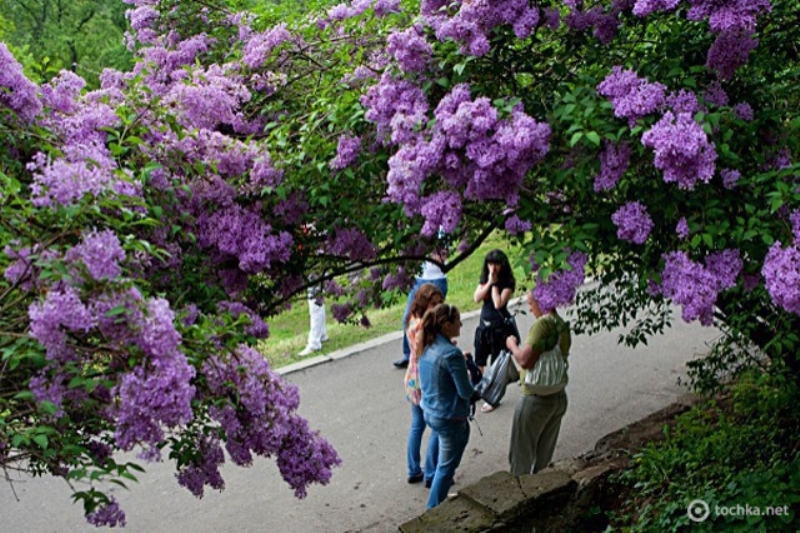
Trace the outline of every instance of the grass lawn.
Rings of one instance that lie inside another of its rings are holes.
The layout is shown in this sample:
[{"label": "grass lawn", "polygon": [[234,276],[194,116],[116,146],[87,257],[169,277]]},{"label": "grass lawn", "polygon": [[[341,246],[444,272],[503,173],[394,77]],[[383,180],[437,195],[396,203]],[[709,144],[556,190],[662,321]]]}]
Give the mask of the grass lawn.
[{"label": "grass lawn", "polygon": [[[268,320],[271,336],[259,345],[260,351],[266,356],[273,368],[278,368],[295,362],[302,359],[296,355],[305,347],[309,328],[308,305],[306,299],[298,299],[290,310]],[[328,341],[323,346],[323,351],[315,352],[311,357],[330,352],[400,330],[402,315],[407,298],[402,297],[393,305],[386,308],[369,311],[368,316],[372,325],[368,328],[356,325],[335,323],[330,312],[330,300],[326,300]],[[473,294],[477,285],[484,257],[491,249],[498,248],[505,250],[512,265],[516,264],[518,251],[507,244],[497,235],[492,235],[478,250],[448,273],[448,292],[447,301],[459,308],[462,313],[478,309],[478,305],[473,302]],[[519,284],[524,275],[521,268],[516,268],[515,273],[518,283],[517,297],[522,294]]]}]

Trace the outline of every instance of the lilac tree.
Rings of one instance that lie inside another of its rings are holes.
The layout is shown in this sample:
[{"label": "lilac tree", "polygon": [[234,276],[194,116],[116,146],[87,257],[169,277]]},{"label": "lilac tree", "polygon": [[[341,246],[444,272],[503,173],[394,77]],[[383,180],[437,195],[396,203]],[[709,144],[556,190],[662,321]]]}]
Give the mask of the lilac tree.
[{"label": "lilac tree", "polygon": [[[200,497],[206,487],[224,488],[218,469],[227,454],[234,463],[248,466],[256,455],[275,457],[286,480],[300,497],[310,482],[326,483],[339,457],[296,413],[298,392],[276,375],[252,346],[269,333],[265,319],[314,282],[346,300],[333,313],[341,320],[353,320],[387,291],[407,283],[411,269],[435,247],[460,242],[449,270],[498,228],[525,246],[538,297],[548,307],[572,302],[588,271],[602,282],[579,295],[578,330],[630,326],[623,340],[633,344],[668,326],[669,302],[682,305],[682,319],[719,324],[738,345],[753,344],[797,373],[799,213],[794,155],[798,152],[796,2],[727,0],[499,1],[491,2],[360,0],[271,25],[272,17],[233,10],[225,1],[129,0],[130,44],[138,60],[130,72],[105,71],[98,90],[87,92],[82,79],[68,71],[41,85],[28,80],[6,46],[0,43],[0,177],[2,184],[0,315],[0,457],[4,466],[77,479],[126,479],[138,466],[116,463],[113,451],[137,449],[142,460],[172,459],[179,483]],[[114,500],[93,489],[76,493],[93,524],[121,524],[125,517]],[[355,282],[339,276],[359,271]]]}]

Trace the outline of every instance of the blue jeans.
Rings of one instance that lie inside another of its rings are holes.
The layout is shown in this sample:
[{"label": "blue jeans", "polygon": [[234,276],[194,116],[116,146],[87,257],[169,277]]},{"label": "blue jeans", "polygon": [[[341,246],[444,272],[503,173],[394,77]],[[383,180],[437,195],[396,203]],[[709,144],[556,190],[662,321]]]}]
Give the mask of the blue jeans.
[{"label": "blue jeans", "polygon": [[[423,411],[418,405],[411,404],[411,425],[408,436],[407,447],[408,478],[423,473],[420,462],[422,437],[426,427],[426,423],[424,419]],[[432,481],[435,473],[439,450],[439,440],[436,432],[431,431],[427,447],[424,470],[425,478],[425,482]]]},{"label": "blue jeans", "polygon": [[416,278],[415,283],[408,296],[402,319],[403,343],[402,342],[403,356],[404,360],[408,361],[410,357],[410,348],[406,332],[406,326],[411,305],[418,289],[425,283],[431,283],[440,289],[444,298],[446,298],[448,287],[448,283],[446,278],[432,279],[432,280]]},{"label": "blue jeans", "polygon": [[428,424],[439,436],[439,449],[438,462],[427,504],[428,509],[435,507],[447,498],[448,492],[453,483],[454,476],[468,442],[470,433],[469,422],[465,419],[446,419],[426,416],[425,419]]}]

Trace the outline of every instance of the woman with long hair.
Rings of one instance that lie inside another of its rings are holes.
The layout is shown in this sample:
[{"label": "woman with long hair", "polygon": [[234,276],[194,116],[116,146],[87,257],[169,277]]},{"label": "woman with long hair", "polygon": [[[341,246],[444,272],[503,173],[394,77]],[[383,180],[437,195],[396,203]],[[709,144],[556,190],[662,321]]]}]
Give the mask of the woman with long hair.
[{"label": "woman with long hair", "polygon": [[[487,364],[494,360],[498,353],[505,348],[505,340],[507,336],[514,335],[519,339],[519,335],[514,318],[508,310],[507,305],[515,290],[516,282],[507,255],[498,248],[489,252],[485,257],[478,285],[474,294],[474,302],[482,304],[479,324],[476,331],[474,344],[475,350],[475,361],[483,374]],[[481,412],[489,412],[495,408],[485,402],[481,408]]]},{"label": "woman with long hair", "polygon": [[422,391],[421,406],[426,422],[439,437],[438,460],[427,504],[427,508],[433,508],[446,499],[469,438],[470,431],[469,422],[470,401],[475,393],[469,377],[465,355],[451,340],[461,335],[461,317],[457,308],[443,303],[427,311],[423,317],[420,330],[417,335],[417,351],[420,355],[418,362]]},{"label": "woman with long hair", "polygon": [[416,345],[418,333],[421,327],[423,317],[426,311],[435,307],[443,302],[444,296],[441,290],[435,284],[425,283],[418,288],[411,303],[408,319],[405,324],[410,347],[409,361],[404,380],[406,399],[411,403],[411,424],[408,436],[407,447],[408,483],[418,483],[424,480],[427,487],[431,486],[436,466],[438,454],[438,436],[432,430],[428,443],[424,472],[421,466],[420,455],[422,438],[426,427],[422,408],[420,407],[421,393]]}]

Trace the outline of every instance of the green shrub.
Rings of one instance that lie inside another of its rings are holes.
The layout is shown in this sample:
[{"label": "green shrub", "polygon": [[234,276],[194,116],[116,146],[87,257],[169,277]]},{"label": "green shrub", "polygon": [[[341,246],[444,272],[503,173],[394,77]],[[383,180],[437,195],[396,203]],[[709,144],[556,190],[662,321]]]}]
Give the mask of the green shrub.
[{"label": "green shrub", "polygon": [[[795,531],[800,521],[800,453],[797,440],[800,418],[796,405],[800,398],[796,384],[780,375],[748,372],[725,395],[696,407],[678,418],[674,427],[665,427],[665,440],[657,444],[652,443],[634,456],[631,468],[620,474],[617,481],[630,490],[621,512],[612,517],[611,528],[627,531]],[[689,505],[699,499],[708,505],[709,516],[701,521],[693,521],[688,514]]]}]

